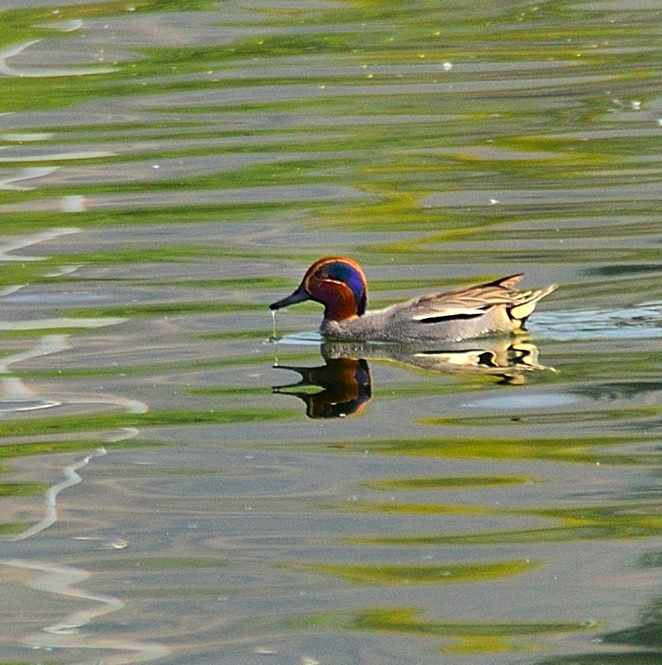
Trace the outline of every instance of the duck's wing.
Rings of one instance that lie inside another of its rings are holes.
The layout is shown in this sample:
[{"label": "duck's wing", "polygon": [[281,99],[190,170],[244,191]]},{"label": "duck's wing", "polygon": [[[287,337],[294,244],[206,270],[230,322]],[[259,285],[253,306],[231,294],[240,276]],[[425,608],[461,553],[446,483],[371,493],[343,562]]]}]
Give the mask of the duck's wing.
[{"label": "duck's wing", "polygon": [[532,313],[537,302],[555,289],[555,284],[542,289],[520,291],[513,288],[522,278],[522,274],[516,274],[490,282],[440,293],[423,296],[407,303],[411,320],[423,323],[440,323],[445,321],[473,319],[483,316],[491,310],[500,307],[505,310],[510,318],[522,322]]}]

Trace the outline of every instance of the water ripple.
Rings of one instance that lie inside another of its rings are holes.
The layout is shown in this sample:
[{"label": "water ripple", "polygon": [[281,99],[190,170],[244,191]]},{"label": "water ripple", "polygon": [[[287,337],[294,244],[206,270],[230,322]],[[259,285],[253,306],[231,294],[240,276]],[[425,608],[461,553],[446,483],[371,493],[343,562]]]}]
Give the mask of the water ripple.
[{"label": "water ripple", "polygon": [[559,311],[551,313],[537,312],[529,327],[531,331],[542,337],[559,341],[573,341],[621,339],[653,339],[662,337],[662,303],[651,302],[630,308],[611,310],[581,310]]}]

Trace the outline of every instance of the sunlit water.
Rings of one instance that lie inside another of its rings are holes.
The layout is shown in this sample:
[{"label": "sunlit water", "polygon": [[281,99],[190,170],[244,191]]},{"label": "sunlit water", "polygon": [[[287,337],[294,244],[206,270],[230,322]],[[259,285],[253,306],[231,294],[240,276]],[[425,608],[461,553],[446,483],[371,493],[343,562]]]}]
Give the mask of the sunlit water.
[{"label": "sunlit water", "polygon": [[[659,61],[661,9],[649,2],[472,3],[276,1],[71,3],[7,2],[2,5],[0,40],[0,420],[3,481],[0,485],[0,662],[12,663],[331,664],[662,663],[662,531],[660,446],[662,305],[660,224],[662,96]],[[525,335],[419,346],[324,343],[316,332],[322,309],[314,304],[295,306],[272,319],[267,305],[291,292],[312,260],[327,254],[347,254],[360,262],[368,276],[373,307],[474,280],[524,272],[526,289],[558,282],[559,289],[540,304]]]}]

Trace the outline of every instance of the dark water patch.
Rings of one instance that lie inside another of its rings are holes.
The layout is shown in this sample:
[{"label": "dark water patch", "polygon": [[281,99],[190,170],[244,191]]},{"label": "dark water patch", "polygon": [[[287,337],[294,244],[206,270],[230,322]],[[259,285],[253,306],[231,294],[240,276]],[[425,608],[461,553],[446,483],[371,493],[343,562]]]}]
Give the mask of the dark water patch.
[{"label": "dark water patch", "polygon": [[617,265],[596,267],[587,271],[588,274],[604,277],[616,277],[641,274],[644,273],[657,273],[662,271],[662,265],[656,264],[630,264],[628,265]]}]

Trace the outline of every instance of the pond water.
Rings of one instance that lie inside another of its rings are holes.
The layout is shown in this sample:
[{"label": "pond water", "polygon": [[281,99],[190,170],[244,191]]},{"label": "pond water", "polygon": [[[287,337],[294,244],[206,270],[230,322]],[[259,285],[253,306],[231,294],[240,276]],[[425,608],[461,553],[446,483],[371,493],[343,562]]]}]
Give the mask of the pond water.
[{"label": "pond water", "polygon": [[[662,664],[662,313],[660,207],[662,187],[661,6],[648,0],[516,2],[263,0],[128,0],[106,2],[3,0],[0,37],[0,462],[0,662],[7,663],[333,664]],[[274,327],[268,304],[291,293],[312,261],[327,254],[351,255],[368,274],[372,307],[444,288],[523,271],[525,288],[560,285],[538,308],[525,335],[413,349],[389,345],[320,343],[321,307],[310,302],[278,313]]]}]

